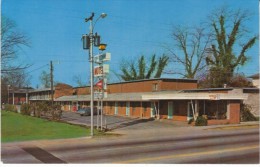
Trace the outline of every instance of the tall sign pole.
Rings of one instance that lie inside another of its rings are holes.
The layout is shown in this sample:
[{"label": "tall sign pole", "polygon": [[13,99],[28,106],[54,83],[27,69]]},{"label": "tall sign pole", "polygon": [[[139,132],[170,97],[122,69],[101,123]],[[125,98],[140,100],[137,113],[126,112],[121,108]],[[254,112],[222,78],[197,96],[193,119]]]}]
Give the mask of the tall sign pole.
[{"label": "tall sign pole", "polygon": [[94,70],[93,61],[93,22],[92,24],[93,20],[94,14],[93,12],[90,18],[89,17],[90,23],[90,35],[89,33],[90,41],[89,57],[90,65],[90,70],[91,76],[90,80],[91,86],[91,104],[90,102],[91,108],[91,134],[89,135],[94,136],[93,120],[93,116],[94,102],[94,94],[93,85],[94,77],[93,70],[94,72],[93,68]]},{"label": "tall sign pole", "polygon": [[95,37],[93,34],[93,30],[96,22],[101,18],[105,18],[107,15],[104,13],[101,14],[99,18],[95,21],[94,26],[93,23],[94,13],[92,13],[92,15],[88,18],[85,19],[85,23],[86,22],[90,21],[90,31],[89,35],[83,35],[83,49],[89,49],[89,53],[90,69],[91,76],[90,79],[91,87],[90,85],[91,102],[90,100],[91,112],[91,132],[90,134],[92,138],[94,135],[94,125],[93,120],[94,102],[94,65],[93,50],[93,46],[95,42],[95,47],[97,45],[95,41],[94,43],[94,39],[98,39],[99,38],[96,33]]}]

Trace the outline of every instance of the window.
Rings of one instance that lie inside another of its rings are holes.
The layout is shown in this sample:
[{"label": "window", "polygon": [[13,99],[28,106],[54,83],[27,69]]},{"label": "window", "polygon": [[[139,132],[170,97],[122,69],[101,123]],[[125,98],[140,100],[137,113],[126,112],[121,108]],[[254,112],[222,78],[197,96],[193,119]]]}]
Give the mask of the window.
[{"label": "window", "polygon": [[136,103],[134,101],[132,104],[132,112],[135,112],[136,110]]},{"label": "window", "polygon": [[154,82],[152,90],[155,91],[159,90],[158,89],[158,85],[159,84],[155,83]]},{"label": "window", "polygon": [[144,112],[146,112],[148,107],[148,103],[146,102],[144,102],[143,105]]}]

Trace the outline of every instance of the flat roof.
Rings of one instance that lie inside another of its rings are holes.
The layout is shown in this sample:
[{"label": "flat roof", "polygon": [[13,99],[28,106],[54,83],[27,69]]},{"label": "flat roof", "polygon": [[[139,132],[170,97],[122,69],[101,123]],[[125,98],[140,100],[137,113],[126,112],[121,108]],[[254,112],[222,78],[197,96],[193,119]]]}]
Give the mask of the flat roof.
[{"label": "flat roof", "polygon": [[[50,91],[51,91],[51,88],[41,88],[43,89],[38,89],[30,90],[29,93],[37,92]],[[52,89],[55,90],[55,87]]]},{"label": "flat roof", "polygon": [[230,88],[204,88],[198,89],[200,88],[196,89],[191,89],[181,90],[184,92],[197,92],[212,91],[219,91],[226,90],[227,91],[235,89],[232,87],[228,87]]},{"label": "flat roof", "polygon": [[110,83],[107,85],[116,84],[120,84],[129,83],[136,82],[151,81],[161,80],[166,81],[185,81],[197,83],[197,80],[195,79],[184,79],[170,78],[154,78],[150,79],[142,79],[138,80],[126,81],[118,82]]},{"label": "flat roof", "polygon": [[[180,81],[184,81],[188,82],[197,83],[198,80],[194,79],[186,79],[170,78],[152,78],[150,79],[143,79],[137,80],[127,81],[117,82],[107,83],[107,85],[120,84],[130,83],[137,82],[152,81],[162,80],[165,81],[178,81],[176,82]],[[87,86],[73,87],[76,88],[81,88],[90,87],[88,84]]]},{"label": "flat roof", "polygon": [[[197,92],[185,93],[181,91],[161,91],[159,92],[149,92],[129,93],[117,93],[109,94],[106,96],[108,97],[103,99],[103,101],[142,101],[163,100],[243,100],[247,99],[248,95],[241,94],[241,95],[234,94],[218,93],[199,93]],[[88,95],[74,95],[72,96],[63,96],[56,99],[54,100],[57,101],[90,101],[92,96]]]}]

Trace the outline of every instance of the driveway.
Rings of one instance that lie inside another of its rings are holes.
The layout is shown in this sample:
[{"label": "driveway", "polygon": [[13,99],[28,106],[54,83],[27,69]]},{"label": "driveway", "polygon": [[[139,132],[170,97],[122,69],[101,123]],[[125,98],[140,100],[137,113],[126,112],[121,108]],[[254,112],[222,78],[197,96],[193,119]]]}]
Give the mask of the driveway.
[{"label": "driveway", "polygon": [[[186,122],[182,122],[165,120],[158,120],[150,118],[151,119],[144,119],[127,117],[110,115],[103,115],[103,127],[105,127],[112,131],[117,130],[133,130],[144,129],[142,130],[155,129],[169,128],[180,127],[185,127],[189,126]],[[61,120],[72,123],[77,124],[79,124],[89,126],[91,125],[91,116],[80,116],[80,115],[73,112],[63,112]],[[94,126],[98,125],[97,124],[97,117],[95,114],[93,118],[94,120]]]}]

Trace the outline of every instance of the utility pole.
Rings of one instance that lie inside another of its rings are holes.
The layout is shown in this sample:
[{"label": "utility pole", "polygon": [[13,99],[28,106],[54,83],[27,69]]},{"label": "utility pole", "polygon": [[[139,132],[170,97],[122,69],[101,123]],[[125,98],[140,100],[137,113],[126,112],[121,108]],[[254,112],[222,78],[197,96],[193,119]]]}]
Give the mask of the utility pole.
[{"label": "utility pole", "polygon": [[51,79],[50,77],[51,81],[51,104],[53,107],[53,65],[51,60],[50,63],[50,75]]}]

